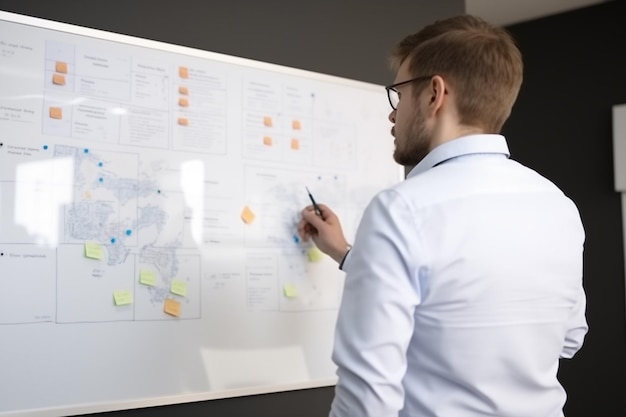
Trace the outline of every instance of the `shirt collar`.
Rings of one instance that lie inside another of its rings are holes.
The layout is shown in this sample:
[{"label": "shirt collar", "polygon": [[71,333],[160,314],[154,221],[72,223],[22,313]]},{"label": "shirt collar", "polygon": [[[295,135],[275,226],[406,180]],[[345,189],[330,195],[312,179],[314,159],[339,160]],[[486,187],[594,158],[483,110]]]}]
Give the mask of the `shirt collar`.
[{"label": "shirt collar", "polygon": [[448,160],[456,157],[473,154],[500,154],[510,158],[510,152],[504,136],[497,134],[475,134],[454,139],[444,143],[431,150],[423,160],[418,163],[410,172],[406,177],[409,178],[424,172],[435,166]]}]

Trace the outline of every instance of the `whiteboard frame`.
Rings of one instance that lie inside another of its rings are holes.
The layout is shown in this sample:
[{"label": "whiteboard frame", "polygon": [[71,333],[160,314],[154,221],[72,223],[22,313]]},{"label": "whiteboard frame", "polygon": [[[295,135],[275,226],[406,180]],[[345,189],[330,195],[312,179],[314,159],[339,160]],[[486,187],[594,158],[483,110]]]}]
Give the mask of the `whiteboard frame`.
[{"label": "whiteboard frame", "polygon": [[0,416],[23,417],[46,417],[69,416],[136,409],[204,401],[274,393],[332,386],[336,384],[337,378],[328,379],[294,384],[288,384],[218,391],[194,394],[186,394],[127,401],[98,403],[83,405],[56,407],[50,407],[43,409],[31,409],[7,412],[0,412]]}]

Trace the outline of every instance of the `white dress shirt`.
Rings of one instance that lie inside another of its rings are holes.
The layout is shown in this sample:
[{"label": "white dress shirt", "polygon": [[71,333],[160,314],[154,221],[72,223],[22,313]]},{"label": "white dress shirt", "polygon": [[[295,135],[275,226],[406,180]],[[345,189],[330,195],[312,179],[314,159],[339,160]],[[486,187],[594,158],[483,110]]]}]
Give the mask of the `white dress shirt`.
[{"label": "white dress shirt", "polygon": [[405,181],[378,194],[369,204],[358,228],[354,245],[343,265],[346,281],[337,323],[333,359],[337,365],[339,378],[330,416],[381,417],[394,416],[429,417],[561,417],[566,395],[556,376],[560,357],[571,358],[580,347],[587,331],[582,273],[584,232],[577,208],[555,185],[532,170],[508,158],[509,153],[505,138],[499,135],[473,135],[453,140],[433,149],[421,163],[413,169]]}]

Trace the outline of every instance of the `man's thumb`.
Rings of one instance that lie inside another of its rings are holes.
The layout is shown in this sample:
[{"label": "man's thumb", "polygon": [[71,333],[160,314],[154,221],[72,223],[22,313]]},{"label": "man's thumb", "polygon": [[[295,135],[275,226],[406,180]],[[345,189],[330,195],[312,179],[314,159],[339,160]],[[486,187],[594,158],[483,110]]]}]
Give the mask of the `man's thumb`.
[{"label": "man's thumb", "polygon": [[310,210],[305,210],[302,214],[304,220],[306,221],[314,227],[319,230],[319,228],[323,226],[325,222],[324,221],[320,216],[316,215],[314,211]]}]

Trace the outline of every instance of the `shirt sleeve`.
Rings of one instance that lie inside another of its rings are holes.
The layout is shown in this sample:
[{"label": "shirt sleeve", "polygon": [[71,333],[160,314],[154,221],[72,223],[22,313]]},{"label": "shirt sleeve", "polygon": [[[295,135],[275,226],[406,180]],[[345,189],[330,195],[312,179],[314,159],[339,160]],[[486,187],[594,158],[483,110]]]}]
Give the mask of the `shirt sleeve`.
[{"label": "shirt sleeve", "polygon": [[586,307],[586,296],[581,283],[577,301],[570,315],[569,327],[566,334],[562,351],[560,357],[566,359],[571,359],[578,351],[582,347],[585,336],[588,330],[588,326],[585,315]]},{"label": "shirt sleeve", "polygon": [[412,212],[407,204],[395,190],[388,190],[376,196],[365,211],[358,229],[354,245],[343,266],[346,273],[345,285],[337,322],[333,358],[337,366],[338,381],[330,413],[331,417],[378,417],[397,416],[404,403],[404,392],[402,383],[407,367],[406,352],[414,331],[414,311],[420,300],[414,255],[420,248],[419,239]]}]

